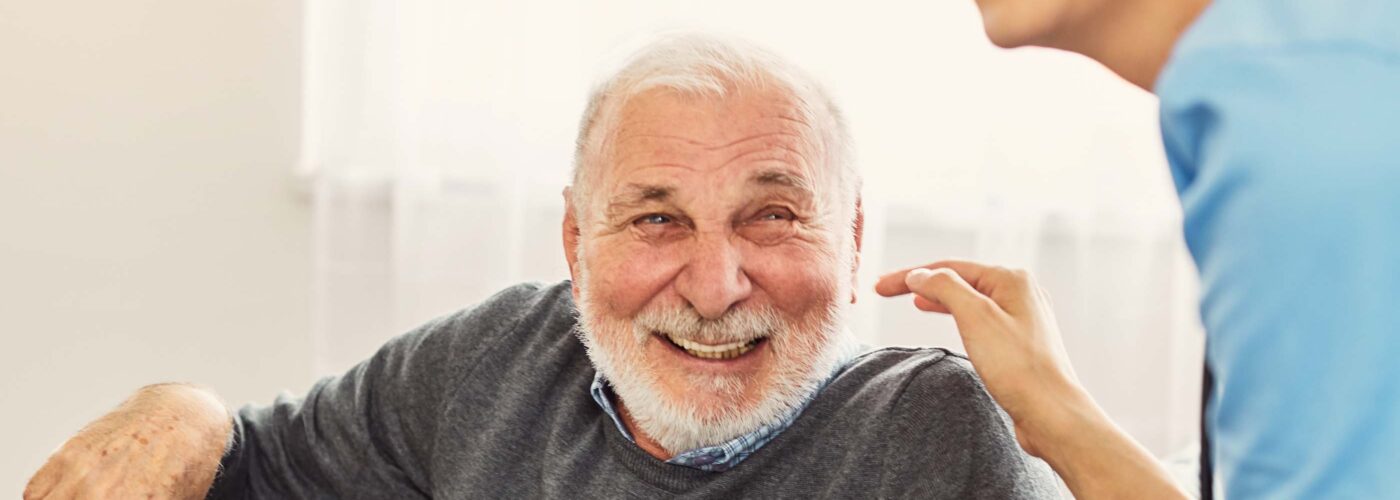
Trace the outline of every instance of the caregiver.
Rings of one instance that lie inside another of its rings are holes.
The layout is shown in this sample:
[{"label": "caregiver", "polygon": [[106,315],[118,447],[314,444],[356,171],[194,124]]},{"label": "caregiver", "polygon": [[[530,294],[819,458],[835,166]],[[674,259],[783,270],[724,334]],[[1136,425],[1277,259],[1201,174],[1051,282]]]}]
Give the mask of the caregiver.
[{"label": "caregiver", "polygon": [[[1386,0],[1026,0],[977,0],[989,38],[1001,47],[1042,46],[1082,53],[1160,98],[1163,141],[1184,214],[1184,237],[1202,278],[1201,316],[1207,333],[1202,492],[1237,498],[1383,498],[1400,493],[1400,330],[1400,27],[1400,2]],[[1047,308],[1025,274],[961,262],[926,265],[935,271],[899,272],[885,277],[877,288],[885,296],[915,292],[920,309],[953,313],[975,367],[1018,426],[1023,447],[1051,463],[1079,497],[1176,496],[1163,469],[1105,417],[1074,379]]]}]

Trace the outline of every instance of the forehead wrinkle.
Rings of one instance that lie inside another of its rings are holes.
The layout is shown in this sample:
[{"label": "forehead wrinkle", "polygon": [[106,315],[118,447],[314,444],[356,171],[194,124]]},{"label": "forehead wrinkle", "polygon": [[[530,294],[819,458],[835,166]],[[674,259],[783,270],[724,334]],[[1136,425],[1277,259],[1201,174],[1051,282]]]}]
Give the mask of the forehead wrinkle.
[{"label": "forehead wrinkle", "polygon": [[621,137],[617,140],[617,144],[623,144],[629,142],[647,139],[655,139],[672,140],[695,146],[704,147],[709,147],[706,143],[678,135],[658,134],[629,134]]},{"label": "forehead wrinkle", "polygon": [[772,117],[774,118],[794,123],[810,129],[811,126],[805,119],[786,115],[784,114],[777,114]]},{"label": "forehead wrinkle", "polygon": [[[804,139],[801,135],[788,132],[773,132],[753,135],[732,141],[727,144],[715,146],[703,146],[704,143],[681,138],[685,143],[702,146],[703,153],[713,153],[725,149],[735,149],[760,141],[767,141],[749,148],[744,148],[721,162],[714,164],[715,168],[723,169],[748,156],[767,154],[767,158],[758,158],[754,161],[768,160],[794,164],[803,168],[807,167],[808,159],[802,150],[787,141],[773,138],[778,137],[788,137],[799,140]],[[663,148],[624,148],[613,162],[618,167],[632,171],[653,167],[671,167],[697,171],[697,166],[668,160],[677,156],[690,156],[686,151]],[[637,158],[641,158],[658,161],[633,165],[629,164]],[[664,137],[668,139],[672,136],[649,135],[650,138]],[[644,136],[631,136],[640,139]]]},{"label": "forehead wrinkle", "polygon": [[[618,168],[635,171],[653,167],[671,167],[689,170],[695,170],[694,166],[674,161],[665,161],[664,154],[654,150],[637,150],[624,153],[616,157],[614,161],[614,169]],[[635,158],[638,164],[633,165],[632,163]]]},{"label": "forehead wrinkle", "polygon": [[733,140],[727,143],[709,146],[704,149],[712,151],[735,147],[747,142],[775,137],[790,137],[796,139],[802,139],[802,135],[787,131],[774,131],[776,132],[761,133],[748,136]]},{"label": "forehead wrinkle", "polygon": [[645,133],[633,134],[628,134],[620,132],[614,142],[618,145],[633,142],[651,139],[659,139],[669,141],[675,141],[702,148],[707,151],[712,151],[734,147],[746,142],[773,137],[788,137],[798,140],[806,139],[803,134],[783,130],[756,134],[735,139],[725,143],[714,144],[678,135]]},{"label": "forehead wrinkle", "polygon": [[[618,104],[616,125],[612,127],[606,145],[613,155],[629,153],[618,150],[637,148],[636,143],[648,140],[670,141],[711,151],[735,147],[747,142],[764,138],[785,137],[814,145],[822,143],[821,138],[813,136],[815,129],[801,108],[802,96],[788,91],[774,97],[762,89],[744,89],[733,94],[721,96],[698,96],[676,95],[674,91],[652,89]],[[702,129],[694,129],[690,137],[673,134],[678,119],[691,120],[693,113],[699,113],[701,122],[710,124]],[[769,130],[731,140],[722,139],[724,132],[737,129],[759,131],[765,128]],[[753,112],[739,111],[723,107],[737,99],[744,100]],[[681,107],[679,113],[665,111],[665,100],[678,99]],[[659,110],[640,101],[651,103],[653,97],[663,100]],[[721,108],[712,109],[705,103],[716,104]]]},{"label": "forehead wrinkle", "polygon": [[[745,157],[750,156],[764,154],[772,154],[771,157],[754,159],[757,161],[769,160],[787,163],[793,163],[805,167],[806,163],[806,159],[802,152],[797,149],[785,144],[773,143],[775,144],[769,144],[767,148],[748,150],[740,152],[731,157],[720,164],[721,168],[729,165]],[[789,153],[784,155],[778,151]]]},{"label": "forehead wrinkle", "polygon": [[768,139],[772,145],[786,145],[787,140],[784,138],[802,142],[807,138],[801,134],[785,130],[771,132],[752,134],[736,139],[724,144],[709,147],[708,150],[715,150],[731,148],[741,146],[746,143]]},{"label": "forehead wrinkle", "polygon": [[[779,182],[779,177],[771,176],[758,184],[791,188],[814,199],[816,192],[814,175],[820,176],[822,172],[813,171],[814,163],[823,152],[823,139],[814,135],[816,129],[802,110],[793,110],[790,104],[769,100],[760,104],[755,115],[724,113],[717,115],[702,113],[716,121],[700,130],[685,125],[686,135],[674,134],[683,123],[672,117],[657,114],[632,102],[620,107],[620,118],[611,129],[608,155],[613,157],[610,170],[617,174],[628,172],[624,177],[655,167],[675,168],[690,171],[725,169],[738,166],[759,166],[765,161],[796,168],[803,174],[795,178],[804,182]],[[730,140],[723,140],[724,131],[757,131],[753,134]],[[716,160],[711,154],[733,152],[720,163],[710,163]]]}]

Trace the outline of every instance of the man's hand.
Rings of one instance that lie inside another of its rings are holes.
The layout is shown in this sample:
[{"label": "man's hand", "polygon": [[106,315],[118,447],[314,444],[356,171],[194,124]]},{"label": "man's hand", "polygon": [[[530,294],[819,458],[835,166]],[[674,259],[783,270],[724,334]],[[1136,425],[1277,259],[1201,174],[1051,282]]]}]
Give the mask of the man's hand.
[{"label": "man's hand", "polygon": [[163,384],[143,388],[114,411],[92,423],[62,445],[30,480],[23,494],[25,500],[87,498],[202,499],[212,483],[231,431],[231,420],[222,403],[209,391],[192,386],[177,384]]},{"label": "man's hand", "polygon": [[1029,453],[1049,462],[1077,498],[1185,498],[1185,494],[1153,457],[1111,421],[1079,383],[1066,355],[1047,295],[1026,272],[961,261],[946,261],[884,275],[875,288],[884,297],[915,293],[914,305],[921,310],[953,315],[969,358],[993,398],[1005,409],[1015,423],[1018,442]]}]

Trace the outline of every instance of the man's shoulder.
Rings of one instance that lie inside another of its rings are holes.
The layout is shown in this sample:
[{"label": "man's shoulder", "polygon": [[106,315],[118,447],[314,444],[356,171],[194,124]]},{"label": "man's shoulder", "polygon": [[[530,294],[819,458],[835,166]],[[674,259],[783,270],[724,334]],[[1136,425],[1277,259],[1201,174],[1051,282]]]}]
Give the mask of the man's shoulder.
[{"label": "man's shoulder", "polygon": [[531,313],[550,312],[559,312],[570,313],[573,308],[571,289],[571,283],[567,280],[550,284],[531,282],[520,283],[505,288],[479,303],[467,307],[443,318],[449,322],[476,321],[503,322],[518,321]]},{"label": "man's shoulder", "polygon": [[1036,498],[1054,496],[1054,478],[1043,463],[1026,455],[1018,446],[1010,420],[995,403],[965,356],[944,349],[892,347],[872,350],[855,358],[832,382],[819,398],[821,423],[835,440],[866,450],[878,461],[881,477],[892,478],[882,496],[914,495],[992,498]]},{"label": "man's shoulder", "polygon": [[950,389],[970,390],[983,388],[980,380],[965,356],[943,348],[931,347],[885,347],[870,350],[854,358],[838,376],[836,380],[851,379],[863,387],[903,397],[912,389],[916,392],[939,391]]},{"label": "man's shoulder", "polygon": [[517,353],[502,351],[508,349],[528,351],[543,343],[559,344],[578,343],[571,334],[576,320],[570,282],[563,281],[554,284],[523,283],[508,287],[479,303],[429,321],[413,331],[392,340],[385,346],[385,352],[401,354],[410,358],[418,368],[430,371],[462,371],[452,367],[476,367],[485,356],[512,357]]},{"label": "man's shoulder", "polygon": [[913,416],[913,420],[932,427],[944,426],[955,421],[962,426],[999,429],[1010,427],[1009,420],[987,391],[982,381],[965,356],[942,348],[888,347],[869,351],[855,358],[831,383],[834,399],[858,403],[853,406],[887,412],[891,418],[900,419]]},{"label": "man's shoulder", "polygon": [[561,328],[571,329],[575,315],[570,281],[563,281],[551,284],[544,284],[533,282],[517,284],[506,288],[479,303],[430,321],[421,328],[452,336],[486,337]]}]

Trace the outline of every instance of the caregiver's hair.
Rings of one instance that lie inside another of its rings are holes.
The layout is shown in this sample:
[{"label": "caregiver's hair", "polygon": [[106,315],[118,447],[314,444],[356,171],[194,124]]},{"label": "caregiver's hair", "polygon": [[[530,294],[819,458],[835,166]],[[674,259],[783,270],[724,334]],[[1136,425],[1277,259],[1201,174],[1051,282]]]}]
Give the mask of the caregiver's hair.
[{"label": "caregiver's hair", "polygon": [[648,90],[663,88],[686,95],[704,98],[720,98],[740,90],[779,88],[792,97],[802,118],[816,130],[823,157],[815,174],[821,180],[828,180],[828,186],[837,186],[835,196],[827,199],[834,204],[825,209],[835,211],[848,221],[854,219],[854,208],[861,181],[855,167],[849,135],[840,112],[826,91],[814,80],[802,71],[773,53],[741,40],[694,33],[681,33],[660,36],[627,59],[617,70],[595,87],[583,115],[577,139],[571,192],[576,217],[583,221],[594,168],[609,161],[612,136],[619,112],[630,99]]}]

